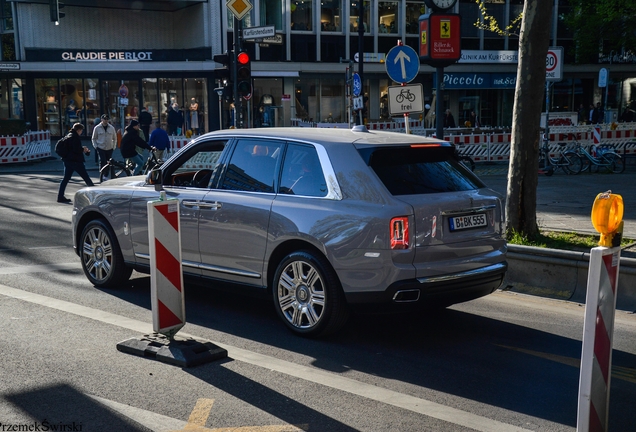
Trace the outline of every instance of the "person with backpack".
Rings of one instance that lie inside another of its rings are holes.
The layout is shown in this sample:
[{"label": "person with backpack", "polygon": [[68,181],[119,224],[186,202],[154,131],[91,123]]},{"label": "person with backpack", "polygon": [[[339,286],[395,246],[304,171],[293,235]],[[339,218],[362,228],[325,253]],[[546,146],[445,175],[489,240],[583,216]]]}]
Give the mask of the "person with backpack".
[{"label": "person with backpack", "polygon": [[110,159],[117,144],[117,134],[114,126],[109,123],[110,117],[106,114],[101,115],[101,122],[93,128],[92,143],[94,147],[99,155],[100,181],[103,181],[104,174],[100,170],[107,164],[109,159]]},{"label": "person with backpack", "polygon": [[61,156],[64,164],[64,176],[59,187],[57,201],[59,203],[69,203],[72,201],[65,197],[65,190],[74,172],[77,172],[85,182],[87,186],[94,186],[94,185],[84,165],[84,154],[90,154],[90,150],[86,146],[82,146],[80,135],[82,134],[84,128],[81,123],[75,123],[72,127],[69,133],[58,142],[55,149],[57,153]]}]

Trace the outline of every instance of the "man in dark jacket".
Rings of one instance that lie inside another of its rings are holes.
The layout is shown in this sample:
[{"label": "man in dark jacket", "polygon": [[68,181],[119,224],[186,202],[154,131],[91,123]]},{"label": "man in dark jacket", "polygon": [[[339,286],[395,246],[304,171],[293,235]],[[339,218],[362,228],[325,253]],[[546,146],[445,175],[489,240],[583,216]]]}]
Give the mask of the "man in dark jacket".
[{"label": "man in dark jacket", "polygon": [[82,134],[84,128],[81,123],[75,123],[66,138],[65,144],[68,148],[68,152],[62,159],[64,166],[64,176],[60,184],[58,192],[57,202],[62,203],[69,203],[72,201],[65,197],[65,190],[74,172],[77,172],[85,182],[87,186],[94,186],[94,185],[84,165],[84,154],[90,154],[90,150],[86,146],[82,146],[80,135]]},{"label": "man in dark jacket", "polygon": [[138,175],[142,169],[144,161],[142,155],[136,152],[136,147],[140,147],[148,150],[155,151],[156,149],[147,144],[139,135],[139,130],[140,126],[138,120],[131,120],[130,124],[125,128],[125,132],[121,141],[121,151],[122,157],[132,160],[135,164],[134,175]]},{"label": "man in dark jacket", "polygon": [[148,112],[146,107],[142,107],[141,113],[139,115],[138,122],[139,120],[141,130],[143,131],[146,142],[148,142],[150,134],[149,129],[152,122],[152,115]]}]

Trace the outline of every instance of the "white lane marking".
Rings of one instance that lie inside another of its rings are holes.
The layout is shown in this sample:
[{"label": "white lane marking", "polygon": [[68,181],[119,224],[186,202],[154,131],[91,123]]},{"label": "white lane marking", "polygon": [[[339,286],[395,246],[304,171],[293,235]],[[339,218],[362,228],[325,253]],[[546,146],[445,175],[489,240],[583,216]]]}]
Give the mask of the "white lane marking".
[{"label": "white lane marking", "polygon": [[3,268],[0,268],[0,275],[15,274],[37,273],[64,270],[80,270],[81,268],[80,263],[64,263],[62,264],[53,264],[31,265],[19,266]]},{"label": "white lane marking", "polygon": [[[227,350],[229,357],[246,363],[275,371],[346,392],[451,423],[484,432],[500,432],[507,431],[530,432],[529,430],[497,421],[423,399],[411,396],[357,381],[328,372],[278,359],[221,343],[210,341]],[[129,329],[144,334],[152,334],[152,323],[147,323],[103,311],[6,286],[0,284],[0,294],[32,303],[37,304],[116,326]],[[181,337],[198,337],[182,332],[178,332]]]}]

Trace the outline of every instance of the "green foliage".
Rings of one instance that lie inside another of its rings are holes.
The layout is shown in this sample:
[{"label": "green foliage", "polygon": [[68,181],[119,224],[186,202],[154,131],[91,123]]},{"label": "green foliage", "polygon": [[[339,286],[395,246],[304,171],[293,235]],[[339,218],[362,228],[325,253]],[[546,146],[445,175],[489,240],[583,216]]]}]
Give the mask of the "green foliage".
[{"label": "green foliage", "polygon": [[519,36],[518,33],[521,25],[523,14],[519,14],[516,18],[511,21],[509,25],[502,29],[494,16],[488,14],[485,4],[482,0],[475,0],[478,6],[483,19],[484,20],[477,20],[474,25],[478,28],[483,30],[490,31],[499,35],[500,36],[513,36],[511,35]]},{"label": "green foliage", "polygon": [[596,63],[600,54],[609,55],[614,50],[614,54],[632,50],[636,45],[636,32],[633,27],[636,19],[636,2],[632,0],[569,0],[570,12],[562,17],[567,27],[572,30],[576,44],[576,63]]},{"label": "green foliage", "polygon": [[[545,231],[531,237],[512,231],[507,237],[508,243],[513,244],[538,247],[564,250],[587,251],[592,248],[598,246],[599,239],[599,235],[589,235],[571,232],[565,232]],[[634,243],[634,240],[623,238],[620,246],[625,246]]]}]

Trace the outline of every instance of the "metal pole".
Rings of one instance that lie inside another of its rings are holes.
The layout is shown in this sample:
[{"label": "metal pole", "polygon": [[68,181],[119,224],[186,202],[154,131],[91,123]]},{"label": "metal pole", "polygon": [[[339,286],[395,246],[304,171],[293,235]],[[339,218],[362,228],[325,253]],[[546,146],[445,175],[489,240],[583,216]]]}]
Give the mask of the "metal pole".
[{"label": "metal pole", "polygon": [[[361,83],[361,94],[364,102],[364,79],[363,75],[364,63],[364,0],[359,0],[358,36],[359,34],[358,65],[358,73],[360,77]],[[363,108],[360,111],[360,126],[364,123],[362,114]]]},{"label": "metal pole", "polygon": [[436,67],[436,86],[437,90],[436,99],[436,134],[438,139],[444,139],[443,122],[444,118],[442,113],[443,107],[443,81],[444,67]]},{"label": "metal pole", "polygon": [[241,103],[241,99],[238,93],[237,65],[236,58],[237,55],[240,50],[240,42],[241,22],[238,18],[234,17],[234,34],[233,32],[234,39],[232,55],[233,69],[233,78],[232,76],[233,83],[234,105],[234,121],[233,125],[236,129],[242,127],[241,123],[238,118],[242,111],[240,108]]},{"label": "metal pole", "polygon": [[550,164],[549,157],[549,109],[550,111],[549,102],[550,98],[549,94],[550,86],[550,81],[546,80],[546,115],[544,141],[545,158],[544,159],[544,169],[548,169]]}]

